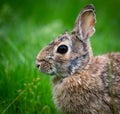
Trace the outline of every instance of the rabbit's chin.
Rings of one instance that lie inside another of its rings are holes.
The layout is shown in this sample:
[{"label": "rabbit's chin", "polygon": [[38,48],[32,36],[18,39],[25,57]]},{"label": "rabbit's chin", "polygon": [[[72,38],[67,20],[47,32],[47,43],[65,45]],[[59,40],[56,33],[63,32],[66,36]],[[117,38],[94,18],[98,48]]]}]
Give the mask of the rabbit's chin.
[{"label": "rabbit's chin", "polygon": [[56,74],[56,69],[52,68],[51,69],[43,70],[40,68],[39,67],[39,71],[43,73],[47,74],[51,76],[55,76]]},{"label": "rabbit's chin", "polygon": [[[50,76],[59,77],[64,78],[69,76],[71,75],[67,72],[59,72],[55,69],[57,68],[46,69],[44,70],[40,68],[39,67],[39,71]],[[63,71],[63,70],[62,69],[62,71]]]},{"label": "rabbit's chin", "polygon": [[42,72],[45,73],[48,75],[52,76],[56,76],[56,73],[54,71],[51,71],[47,72]]}]

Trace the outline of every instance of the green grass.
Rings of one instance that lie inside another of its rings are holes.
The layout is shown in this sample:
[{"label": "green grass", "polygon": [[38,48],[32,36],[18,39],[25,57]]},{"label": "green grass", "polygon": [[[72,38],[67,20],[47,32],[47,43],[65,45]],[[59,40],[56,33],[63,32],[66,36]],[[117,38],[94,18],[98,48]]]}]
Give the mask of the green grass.
[{"label": "green grass", "polygon": [[[19,4],[20,1],[18,0],[18,3],[14,1],[8,1],[7,3],[3,2],[0,6],[1,6],[0,13],[0,114],[55,114],[59,114],[56,109],[53,102],[52,98],[52,94],[50,77],[40,73],[37,69],[35,63],[36,56],[40,50],[52,40],[54,40],[56,36],[63,33],[67,28],[70,32],[72,30],[73,24],[77,14],[83,5],[90,3],[88,1],[84,2],[80,2],[77,0],[75,1],[73,0],[69,5],[67,0],[66,0],[63,5],[63,1],[53,2],[46,2],[48,1],[43,2],[44,5],[39,6],[38,3],[33,3],[32,0],[29,4],[26,1],[23,6],[20,7]],[[116,11],[119,5],[116,0],[114,3],[116,3],[115,7],[111,9],[110,6],[106,6],[105,4],[99,5],[99,2],[92,2],[95,4],[97,12],[97,18],[96,31],[95,35],[91,39],[92,46],[95,54],[96,55],[112,51],[120,51],[120,40],[119,35],[120,29],[119,31],[120,22],[117,21],[120,19],[119,11]],[[110,11],[107,15],[102,12],[107,12]],[[46,9],[43,14],[43,8],[47,8]],[[38,14],[41,13],[43,18]],[[17,8],[17,10],[14,9]]]},{"label": "green grass", "polygon": [[[1,79],[0,82],[0,94],[1,92],[0,99],[0,113],[5,114],[28,114],[26,113],[37,114],[52,114],[52,112],[57,113],[57,112],[53,104],[51,93],[51,86],[49,77],[45,76],[42,74],[40,74],[35,65],[35,61],[37,53],[40,51],[41,47],[44,47],[50,39],[47,39],[49,35],[49,38],[55,37],[55,35],[54,31],[60,28],[61,28],[62,24],[58,24],[60,23],[59,21],[55,21],[48,25],[40,27],[40,25],[38,26],[31,25],[29,22],[25,23],[20,21],[17,25],[18,26],[11,26],[6,34],[3,34],[1,38],[0,46],[1,50],[0,59],[1,59],[0,70]],[[48,29],[48,26],[52,27],[50,28],[52,29]]]}]

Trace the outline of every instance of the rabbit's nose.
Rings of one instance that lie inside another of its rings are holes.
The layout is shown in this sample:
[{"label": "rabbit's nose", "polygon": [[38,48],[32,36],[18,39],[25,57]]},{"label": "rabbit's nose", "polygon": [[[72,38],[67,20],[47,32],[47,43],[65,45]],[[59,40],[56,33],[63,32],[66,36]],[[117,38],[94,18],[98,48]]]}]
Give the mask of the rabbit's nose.
[{"label": "rabbit's nose", "polygon": [[41,65],[39,61],[37,60],[36,59],[36,63],[35,63],[37,68],[39,69]]}]

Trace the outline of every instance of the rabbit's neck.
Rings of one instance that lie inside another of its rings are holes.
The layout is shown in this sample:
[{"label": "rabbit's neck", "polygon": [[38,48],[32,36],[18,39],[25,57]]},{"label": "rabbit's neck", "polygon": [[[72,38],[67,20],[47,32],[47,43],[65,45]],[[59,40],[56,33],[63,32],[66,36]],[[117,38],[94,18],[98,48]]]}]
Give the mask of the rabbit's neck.
[{"label": "rabbit's neck", "polygon": [[[71,74],[68,73],[69,75],[65,77],[61,76],[55,76],[52,78],[53,86],[54,86],[63,82],[63,80],[68,78],[69,77],[74,77],[74,75],[79,74],[82,72],[86,71],[86,69],[89,69],[89,66],[90,68],[94,58],[93,57],[89,57],[89,61],[86,62],[88,63],[86,63],[81,67],[79,69],[79,65],[77,69],[74,70],[76,71],[71,72]],[[94,55],[89,55],[92,56]]]}]

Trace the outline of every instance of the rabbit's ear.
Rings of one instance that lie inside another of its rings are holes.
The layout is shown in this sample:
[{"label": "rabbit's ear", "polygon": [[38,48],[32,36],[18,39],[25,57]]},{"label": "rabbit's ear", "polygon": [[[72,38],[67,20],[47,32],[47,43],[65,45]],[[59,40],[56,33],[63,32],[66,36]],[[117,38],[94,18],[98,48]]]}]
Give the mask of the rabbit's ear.
[{"label": "rabbit's ear", "polygon": [[72,33],[74,34],[78,34],[77,35],[80,40],[84,40],[90,37],[94,34],[95,30],[94,25],[96,21],[96,17],[94,9],[94,6],[90,4],[90,5],[87,6],[82,10],[77,18],[76,23],[75,21],[75,26]]}]

